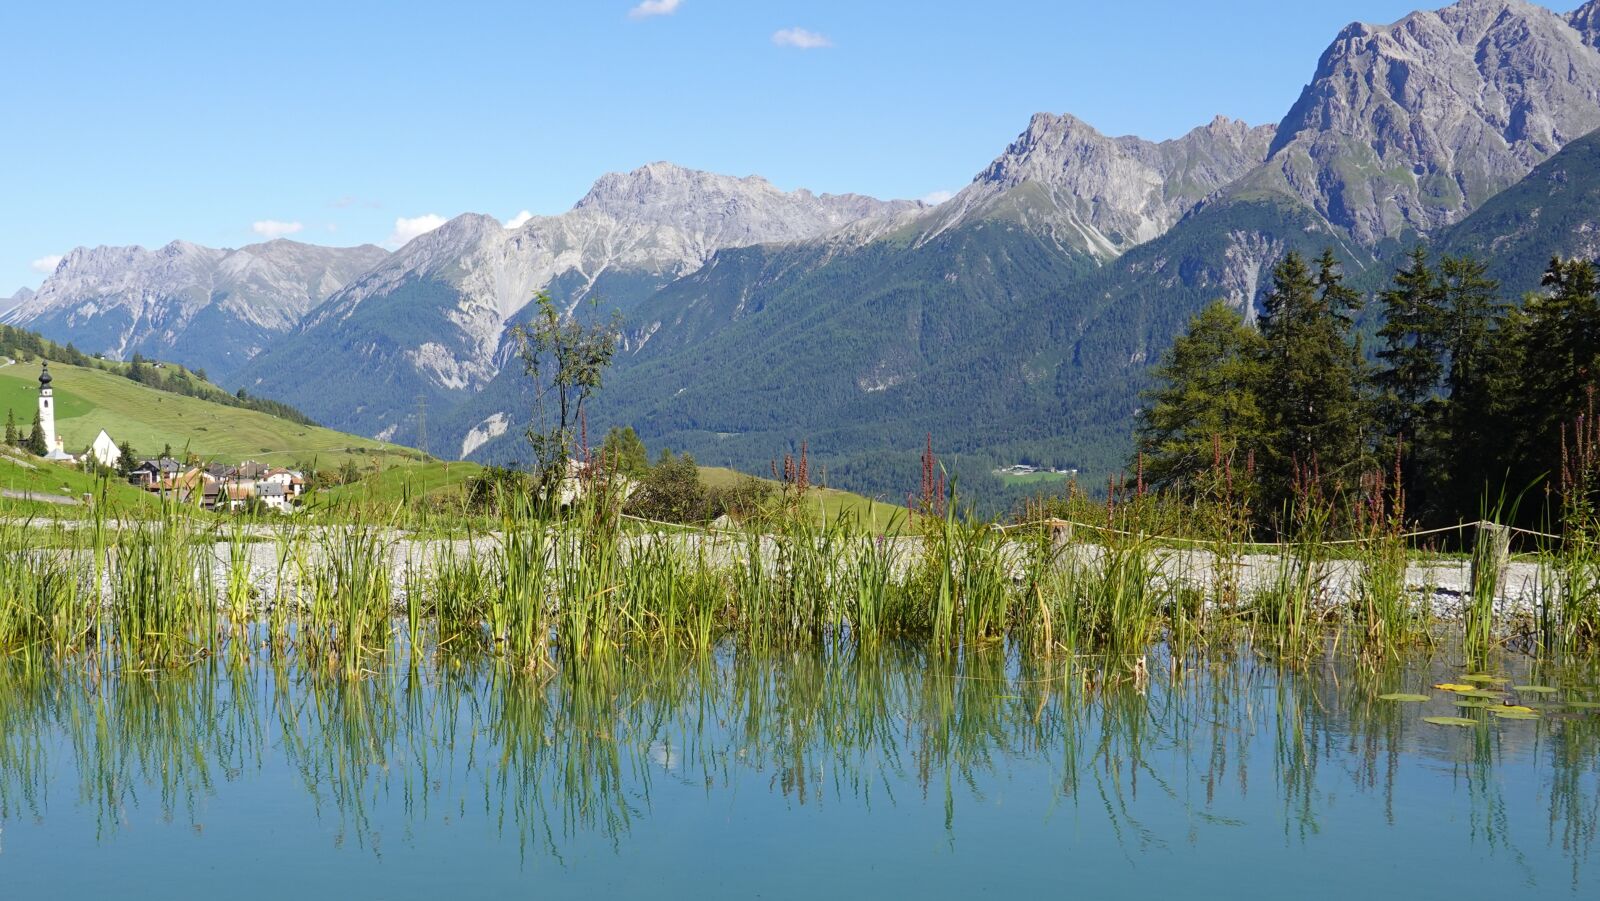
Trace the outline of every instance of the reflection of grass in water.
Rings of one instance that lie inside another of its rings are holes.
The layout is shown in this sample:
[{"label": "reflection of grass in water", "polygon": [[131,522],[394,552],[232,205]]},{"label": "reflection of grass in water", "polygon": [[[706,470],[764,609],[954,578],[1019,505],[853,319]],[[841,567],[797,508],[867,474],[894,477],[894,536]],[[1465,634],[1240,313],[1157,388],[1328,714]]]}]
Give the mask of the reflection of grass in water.
[{"label": "reflection of grass in water", "polygon": [[[318,817],[335,822],[340,840],[381,854],[384,827],[453,814],[461,798],[482,797],[483,813],[530,856],[555,855],[581,836],[601,835],[618,844],[650,810],[657,781],[732,790],[753,777],[801,806],[852,798],[865,806],[927,803],[943,810],[951,843],[961,835],[960,811],[1020,761],[1042,762],[1055,773],[1056,803],[1099,813],[1131,850],[1182,840],[1159,829],[1164,808],[1178,808],[1196,822],[1228,823],[1226,798],[1252,791],[1276,793],[1285,837],[1305,842],[1317,833],[1338,779],[1391,799],[1404,755],[1417,753],[1419,734],[1448,743],[1435,752],[1455,761],[1471,811],[1472,839],[1514,854],[1499,769],[1507,753],[1490,727],[1439,736],[1376,695],[1433,681],[1450,668],[1444,661],[1415,655],[1364,666],[1329,651],[1296,665],[1278,664],[1246,647],[1152,657],[1143,683],[1101,668],[1050,662],[999,643],[949,654],[915,643],[806,645],[777,654],[727,641],[708,656],[687,648],[589,657],[582,666],[530,674],[492,655],[447,657],[443,666],[386,666],[370,679],[346,680],[338,667],[229,660],[151,676],[125,671],[89,675],[15,663],[0,667],[0,813],[45,809],[52,754],[69,754],[79,774],[79,802],[96,812],[103,833],[115,830],[127,811],[154,803],[165,817],[196,819],[204,799],[263,766],[264,748],[280,747]],[[1552,717],[1516,728],[1547,731],[1540,750],[1550,767],[1549,832],[1571,858],[1588,855],[1596,830],[1600,720]],[[1593,684],[1593,667],[1540,674],[1553,684]]]}]

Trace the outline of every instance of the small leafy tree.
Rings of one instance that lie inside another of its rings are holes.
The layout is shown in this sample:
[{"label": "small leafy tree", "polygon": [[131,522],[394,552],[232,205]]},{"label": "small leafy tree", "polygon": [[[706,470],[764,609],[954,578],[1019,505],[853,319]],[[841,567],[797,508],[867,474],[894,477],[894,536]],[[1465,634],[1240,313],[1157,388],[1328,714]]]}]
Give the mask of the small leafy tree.
[{"label": "small leafy tree", "polygon": [[361,472],[354,459],[346,459],[341,467],[339,474],[339,484],[347,485],[359,481],[362,476]]},{"label": "small leafy tree", "polygon": [[678,523],[704,522],[712,518],[709,493],[700,478],[698,467],[691,455],[674,456],[669,450],[663,450],[656,464],[645,477],[642,484],[629,500],[627,507],[629,513],[647,519]]},{"label": "small leafy tree", "polygon": [[534,299],[534,317],[510,330],[525,372],[533,387],[533,407],[526,433],[534,456],[542,493],[548,496],[567,475],[567,466],[577,450],[579,425],[583,422],[586,402],[601,386],[603,375],[617,351],[621,323],[616,316],[604,323],[587,324],[561,312],[547,292],[541,291]]}]

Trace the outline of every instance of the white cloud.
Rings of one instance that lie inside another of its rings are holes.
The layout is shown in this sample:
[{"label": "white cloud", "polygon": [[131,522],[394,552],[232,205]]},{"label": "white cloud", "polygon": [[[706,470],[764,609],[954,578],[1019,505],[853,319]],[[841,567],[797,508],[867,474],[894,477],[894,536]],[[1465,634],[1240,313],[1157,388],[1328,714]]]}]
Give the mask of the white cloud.
[{"label": "white cloud", "polygon": [[517,229],[533,218],[533,214],[527,210],[523,210],[511,219],[505,222],[504,225],[507,229]]},{"label": "white cloud", "polygon": [[443,225],[448,220],[439,215],[430,213],[411,218],[401,217],[395,220],[394,231],[384,243],[393,249],[400,247],[417,237]]},{"label": "white cloud", "polygon": [[931,206],[936,206],[949,200],[954,196],[954,192],[949,190],[941,189],[929,193],[920,199],[922,202]]},{"label": "white cloud", "polygon": [[55,255],[48,255],[31,261],[30,265],[33,270],[41,273],[48,274],[53,273],[57,266],[63,258],[62,255],[57,254]]},{"label": "white cloud", "polygon": [[677,11],[681,4],[681,0],[644,0],[630,10],[628,17],[634,19],[640,19],[658,16],[671,15]]},{"label": "white cloud", "polygon": [[303,223],[297,221],[289,222],[274,220],[261,220],[252,223],[252,231],[258,235],[269,239],[274,239],[297,233],[304,229]]},{"label": "white cloud", "polygon": [[824,35],[802,28],[794,27],[779,30],[773,33],[772,42],[776,45],[806,50],[833,47],[832,41]]}]

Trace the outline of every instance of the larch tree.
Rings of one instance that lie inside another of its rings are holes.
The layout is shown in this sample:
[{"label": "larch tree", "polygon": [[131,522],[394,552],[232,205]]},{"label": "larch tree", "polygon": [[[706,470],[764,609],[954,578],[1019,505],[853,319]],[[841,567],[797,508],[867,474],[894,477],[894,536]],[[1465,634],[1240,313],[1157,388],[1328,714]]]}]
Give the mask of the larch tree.
[{"label": "larch tree", "polygon": [[1185,333],[1177,338],[1154,373],[1159,386],[1146,393],[1147,405],[1141,411],[1137,443],[1149,481],[1160,488],[1194,484],[1212,465],[1217,453],[1251,452],[1258,447],[1263,437],[1265,421],[1258,394],[1264,371],[1262,336],[1225,302],[1217,300],[1192,318]]}]

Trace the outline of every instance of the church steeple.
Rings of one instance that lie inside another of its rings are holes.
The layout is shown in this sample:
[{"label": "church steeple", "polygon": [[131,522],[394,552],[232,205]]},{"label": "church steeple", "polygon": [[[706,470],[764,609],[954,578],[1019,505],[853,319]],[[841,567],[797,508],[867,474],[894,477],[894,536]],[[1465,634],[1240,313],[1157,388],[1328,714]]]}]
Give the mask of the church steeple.
[{"label": "church steeple", "polygon": [[46,459],[57,460],[67,457],[61,449],[56,431],[52,383],[53,379],[48,370],[48,362],[44,362],[39,377],[38,417],[46,443]]}]

